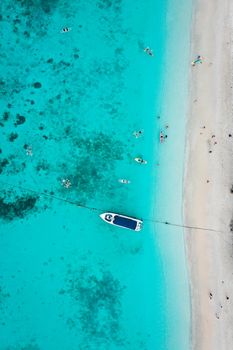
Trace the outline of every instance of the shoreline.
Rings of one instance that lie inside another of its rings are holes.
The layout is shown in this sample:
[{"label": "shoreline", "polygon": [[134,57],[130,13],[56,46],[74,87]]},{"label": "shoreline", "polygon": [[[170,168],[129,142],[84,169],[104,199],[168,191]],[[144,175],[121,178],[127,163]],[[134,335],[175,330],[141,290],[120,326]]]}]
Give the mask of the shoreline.
[{"label": "shoreline", "polygon": [[233,84],[231,75],[232,67],[232,35],[231,31],[232,21],[232,7],[230,0],[209,2],[197,0],[193,10],[190,63],[198,55],[204,56],[203,63],[190,68],[190,104],[187,123],[184,180],[184,225],[210,228],[216,231],[185,229],[186,256],[188,261],[191,297],[191,348],[197,350],[231,349],[233,344],[233,331],[232,327],[233,317],[231,313],[233,298],[232,262],[233,264],[231,221],[233,217],[233,195],[230,191],[233,181],[232,175],[233,171],[232,159],[233,149],[233,136],[232,99]]}]

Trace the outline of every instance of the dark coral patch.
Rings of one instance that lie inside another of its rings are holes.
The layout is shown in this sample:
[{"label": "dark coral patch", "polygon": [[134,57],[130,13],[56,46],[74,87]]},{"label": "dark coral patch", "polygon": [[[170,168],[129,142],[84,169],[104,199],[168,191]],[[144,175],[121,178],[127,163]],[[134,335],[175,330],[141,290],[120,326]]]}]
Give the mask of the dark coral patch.
[{"label": "dark coral patch", "polygon": [[14,24],[20,24],[21,22],[21,20],[17,18],[16,17],[13,21]]},{"label": "dark coral patch", "polygon": [[2,173],[4,168],[9,164],[9,161],[7,159],[4,159],[0,160],[0,175]]},{"label": "dark coral patch", "polygon": [[[116,278],[108,271],[101,271],[97,275],[92,273],[88,268],[84,267],[79,271],[69,271],[68,280],[68,287],[66,292],[73,298],[79,308],[78,319],[77,325],[81,323],[82,328],[88,337],[94,338],[103,343],[111,341],[119,345],[122,341],[120,332],[121,300],[124,288]],[[65,294],[65,292],[60,290],[59,295]],[[73,326],[76,326],[75,317]],[[105,315],[104,319],[101,315]]]},{"label": "dark coral patch", "polygon": [[3,120],[6,121],[9,119],[9,112],[4,112],[3,115]]},{"label": "dark coral patch", "polygon": [[37,89],[42,87],[42,84],[40,82],[36,82],[32,85],[35,86],[33,87]]},{"label": "dark coral patch", "polygon": [[49,165],[47,161],[43,160],[39,162],[36,167],[36,171],[39,172],[41,171],[48,172],[49,168]]},{"label": "dark coral patch", "polygon": [[1,196],[0,199],[0,218],[6,221],[11,221],[17,218],[24,218],[35,206],[38,199],[38,196],[27,195],[27,196],[18,197],[14,198],[14,201],[7,201],[5,196]]},{"label": "dark coral patch", "polygon": [[[71,172],[67,175],[73,185],[71,191],[78,191],[79,198],[82,203],[85,203],[87,199],[93,199],[97,194],[100,196],[104,195],[103,187],[108,191],[112,190],[114,186],[113,184],[109,184],[108,189],[104,184],[109,170],[114,169],[114,162],[123,159],[124,155],[124,147],[121,142],[102,133],[93,134],[93,137],[80,137],[73,140],[75,148],[79,151],[79,156],[76,163],[73,167]],[[71,132],[73,130],[67,127],[64,130],[67,137]],[[64,171],[67,171],[67,167],[64,167]],[[98,162],[95,161],[98,157]],[[61,168],[63,167],[61,163]]]},{"label": "dark coral patch", "polygon": [[28,31],[24,31],[24,33],[23,33],[25,37],[29,38],[30,37],[30,33]]},{"label": "dark coral patch", "polygon": [[13,124],[16,126],[20,125],[25,123],[26,119],[25,117],[18,114],[17,114],[16,118],[16,122]]},{"label": "dark coral patch", "polygon": [[[7,309],[5,306],[5,302],[7,302],[7,299],[10,298],[11,295],[10,294],[1,284],[0,287],[0,308],[1,320],[2,322],[2,317],[5,316],[5,311],[6,313]],[[3,325],[5,325],[5,322],[0,323]]]},{"label": "dark coral patch", "polygon": [[9,136],[9,140],[10,142],[14,142],[14,140],[18,138],[18,134],[16,133],[11,133]]},{"label": "dark coral patch", "polygon": [[109,9],[112,5],[112,1],[110,0],[101,0],[96,3],[98,4],[96,4],[99,9]]},{"label": "dark coral patch", "polygon": [[[59,0],[17,0],[17,1],[21,6],[25,8],[24,15],[30,18],[33,16],[33,11],[37,13],[38,13],[38,8],[41,12],[41,9],[45,14],[49,14],[55,9],[57,9],[57,4]],[[30,22],[30,21],[31,20],[27,21]],[[28,25],[31,26],[31,25],[32,24]]]}]

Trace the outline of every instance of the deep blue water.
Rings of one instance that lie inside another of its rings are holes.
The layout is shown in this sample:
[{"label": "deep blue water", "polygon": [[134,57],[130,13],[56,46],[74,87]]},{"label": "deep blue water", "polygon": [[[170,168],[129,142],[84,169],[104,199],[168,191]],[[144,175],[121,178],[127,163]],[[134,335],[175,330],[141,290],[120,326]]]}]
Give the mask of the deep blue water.
[{"label": "deep blue water", "polygon": [[[0,55],[1,133],[0,173],[1,179],[0,208],[0,350],[119,350],[188,349],[188,292],[181,230],[156,225],[147,218],[181,220],[174,209],[177,198],[181,209],[182,146],[184,139],[179,142],[181,153],[177,159],[179,170],[169,169],[161,160],[172,156],[168,141],[161,150],[158,134],[167,122],[172,128],[178,112],[183,115],[178,128],[184,127],[184,106],[172,105],[174,115],[169,114],[165,103],[169,48],[174,51],[168,34],[176,27],[177,13],[180,17],[178,35],[189,25],[184,10],[190,11],[190,4],[185,5],[180,12],[175,0],[122,1],[118,0],[81,1],[3,0],[0,4],[1,51]],[[144,229],[139,234],[106,225],[98,216],[101,211],[114,211],[145,219]],[[166,168],[172,181],[179,183],[171,201],[166,180]],[[169,244],[170,233],[178,253],[177,266],[173,272],[175,252]],[[144,166],[133,162],[136,155],[145,158],[149,163]],[[154,51],[155,57],[150,57],[142,50],[149,45]],[[68,201],[102,210],[88,210],[72,205]],[[130,185],[119,184],[118,178],[130,178]],[[137,139],[132,135],[135,130],[143,130],[143,136]],[[188,51],[188,34],[184,38],[184,56]],[[62,187],[62,179],[70,179],[70,188]],[[64,26],[72,27],[69,33],[59,33]],[[181,83],[180,94],[185,96],[185,83]],[[180,73],[174,66],[174,81]],[[173,128],[168,133],[169,142]],[[181,283],[176,277],[178,272]]]}]

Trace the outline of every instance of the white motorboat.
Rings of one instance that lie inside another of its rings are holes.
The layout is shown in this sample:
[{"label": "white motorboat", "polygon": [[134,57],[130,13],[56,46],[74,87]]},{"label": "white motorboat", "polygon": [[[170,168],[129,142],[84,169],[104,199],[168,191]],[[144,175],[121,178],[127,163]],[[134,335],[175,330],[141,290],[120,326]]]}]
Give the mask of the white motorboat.
[{"label": "white motorboat", "polygon": [[143,222],[142,220],[115,213],[110,212],[107,212],[100,214],[100,217],[107,223],[116,226],[135,231],[140,231],[142,228]]}]

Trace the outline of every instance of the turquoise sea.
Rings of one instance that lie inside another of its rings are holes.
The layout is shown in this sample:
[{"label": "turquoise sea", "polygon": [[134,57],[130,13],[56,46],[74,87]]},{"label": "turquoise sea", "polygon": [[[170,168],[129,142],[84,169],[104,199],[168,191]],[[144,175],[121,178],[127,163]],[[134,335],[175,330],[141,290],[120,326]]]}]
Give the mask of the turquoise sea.
[{"label": "turquoise sea", "polygon": [[[191,20],[191,0],[126,0],[1,0],[0,7],[1,50],[0,55],[0,292],[0,350],[187,350],[189,346],[189,293],[182,228],[155,223],[152,219],[182,224],[182,182],[188,85],[189,35]],[[113,211],[144,219],[144,229],[139,233],[123,230],[104,223],[98,216],[103,211]],[[133,162],[136,155],[148,160],[145,166]],[[161,129],[169,136],[163,144],[158,143]],[[143,50],[147,45],[153,49],[154,57],[147,56]],[[130,185],[119,184],[118,178],[131,179]],[[134,130],[143,130],[143,136],[137,139],[133,135]],[[68,189],[62,185],[62,179],[69,179],[71,185]],[[66,33],[59,32],[64,26],[72,29]]]}]

